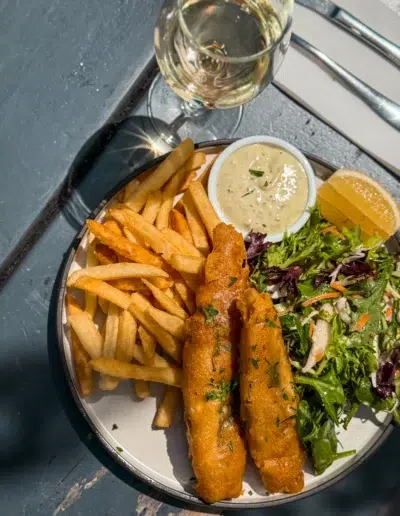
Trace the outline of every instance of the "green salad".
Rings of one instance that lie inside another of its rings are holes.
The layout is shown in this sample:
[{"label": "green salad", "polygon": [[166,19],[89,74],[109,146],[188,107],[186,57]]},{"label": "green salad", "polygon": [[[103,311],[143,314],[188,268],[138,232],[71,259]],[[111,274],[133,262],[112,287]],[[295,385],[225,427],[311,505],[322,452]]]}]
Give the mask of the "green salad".
[{"label": "green salad", "polygon": [[251,272],[250,283],[261,292],[268,292],[273,298],[280,320],[300,399],[296,417],[298,432],[305,447],[312,459],[316,474],[320,474],[337,459],[355,453],[355,450],[340,451],[336,431],[339,424],[346,429],[361,405],[368,405],[372,410],[390,412],[399,422],[398,398],[400,391],[400,336],[399,328],[400,290],[400,263],[379,240],[362,241],[360,228],[340,232],[322,217],[318,208],[314,208],[307,223],[298,233],[285,236],[282,242],[275,244],[264,242],[265,235],[251,232],[247,249]]}]

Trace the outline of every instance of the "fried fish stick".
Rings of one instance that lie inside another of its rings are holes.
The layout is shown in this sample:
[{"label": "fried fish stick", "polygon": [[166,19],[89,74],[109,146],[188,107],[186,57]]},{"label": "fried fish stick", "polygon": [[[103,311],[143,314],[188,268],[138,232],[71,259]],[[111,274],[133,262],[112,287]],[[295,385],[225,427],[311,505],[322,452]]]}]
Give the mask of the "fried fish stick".
[{"label": "fried fish stick", "polygon": [[304,455],[296,429],[295,418],[298,402],[293,386],[293,377],[277,314],[269,294],[259,294],[255,289],[247,289],[238,305],[242,314],[243,324],[240,348],[240,371],[241,417],[246,430],[249,451],[259,471],[266,490],[270,493],[296,493],[302,490],[304,483],[304,477],[302,469],[304,462]]},{"label": "fried fish stick", "polygon": [[199,496],[207,502],[212,503],[225,499],[238,497],[242,490],[242,479],[245,468],[245,446],[239,425],[232,414],[232,392],[237,384],[237,346],[240,336],[240,315],[236,307],[236,303],[246,286],[248,278],[248,268],[243,266],[245,262],[245,250],[242,236],[231,227],[220,223],[214,230],[214,251],[208,256],[205,271],[205,283],[197,291],[197,311],[188,321],[188,336],[184,346],[183,363],[183,389],[185,418],[192,465],[197,481],[195,488]]}]

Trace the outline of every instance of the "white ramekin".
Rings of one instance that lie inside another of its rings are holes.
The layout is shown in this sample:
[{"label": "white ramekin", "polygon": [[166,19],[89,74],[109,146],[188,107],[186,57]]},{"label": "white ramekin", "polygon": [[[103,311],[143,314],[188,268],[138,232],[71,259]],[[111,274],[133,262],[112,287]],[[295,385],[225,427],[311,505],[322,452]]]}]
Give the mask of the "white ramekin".
[{"label": "white ramekin", "polygon": [[[208,196],[218,215],[222,221],[228,224],[233,224],[225,214],[220,205],[217,196],[217,183],[221,167],[226,158],[239,149],[252,144],[263,143],[279,147],[287,151],[299,161],[303,167],[307,176],[308,184],[308,197],[305,209],[293,225],[285,229],[288,234],[297,232],[302,228],[309,218],[309,209],[315,205],[316,201],[316,181],[313,169],[307,158],[295,147],[286,141],[273,137],[259,135],[261,136],[253,136],[241,139],[230,145],[221,153],[215,162],[211,170],[208,183]],[[268,234],[266,240],[273,242],[280,242],[283,238],[284,232],[273,234]],[[248,232],[242,231],[236,228],[241,231],[244,237],[247,237]]]}]

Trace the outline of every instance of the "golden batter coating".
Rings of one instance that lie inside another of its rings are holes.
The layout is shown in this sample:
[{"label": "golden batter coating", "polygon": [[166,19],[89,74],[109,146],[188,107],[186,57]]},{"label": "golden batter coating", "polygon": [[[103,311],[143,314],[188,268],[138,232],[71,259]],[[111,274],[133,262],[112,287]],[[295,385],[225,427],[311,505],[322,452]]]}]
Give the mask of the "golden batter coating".
[{"label": "golden batter coating", "polygon": [[240,314],[236,306],[237,300],[247,286],[248,270],[245,264],[246,255],[242,236],[231,227],[220,223],[214,230],[214,249],[207,259],[205,273],[205,283],[197,292],[197,312],[188,320],[188,337],[185,343],[183,355],[183,395],[188,439],[193,468],[197,481],[195,488],[200,497],[210,503],[240,496],[242,489],[242,479],[245,469],[246,452],[240,426],[232,413],[232,391],[237,383],[237,350],[240,337]]},{"label": "golden batter coating", "polygon": [[243,317],[243,324],[240,348],[240,373],[241,417],[245,427],[249,451],[259,471],[266,490],[270,493],[296,493],[304,488],[304,477],[302,469],[304,462],[304,453],[296,430],[295,419],[298,401],[293,385],[293,377],[277,314],[269,294],[259,294],[255,289],[247,289],[238,305]]}]

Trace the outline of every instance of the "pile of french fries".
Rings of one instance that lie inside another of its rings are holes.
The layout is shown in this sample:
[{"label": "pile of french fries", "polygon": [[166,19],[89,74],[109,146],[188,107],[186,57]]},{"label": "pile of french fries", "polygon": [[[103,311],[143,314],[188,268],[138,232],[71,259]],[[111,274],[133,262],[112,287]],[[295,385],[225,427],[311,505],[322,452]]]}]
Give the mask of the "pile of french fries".
[{"label": "pile of french fries", "polygon": [[[103,391],[115,390],[121,379],[134,379],[134,388],[138,398],[143,399],[151,395],[150,381],[165,384],[163,397],[153,422],[156,427],[165,428],[172,425],[180,397],[182,348],[185,337],[185,320],[196,310],[195,291],[203,279],[206,258],[211,249],[213,229],[220,222],[206,194],[207,182],[212,163],[208,165],[198,178],[198,171],[206,162],[206,154],[194,151],[193,142],[188,139],[171,152],[167,158],[152,172],[128,184],[106,211],[101,223],[93,220],[86,221],[89,233],[86,254],[86,267],[75,271],[68,277],[67,286],[71,290],[67,296],[68,320],[71,332],[71,349],[81,396],[88,396],[94,391],[95,371],[99,373],[98,386]],[[84,291],[84,306],[80,305],[73,293],[74,288]],[[184,194],[178,201],[177,195]]]}]

